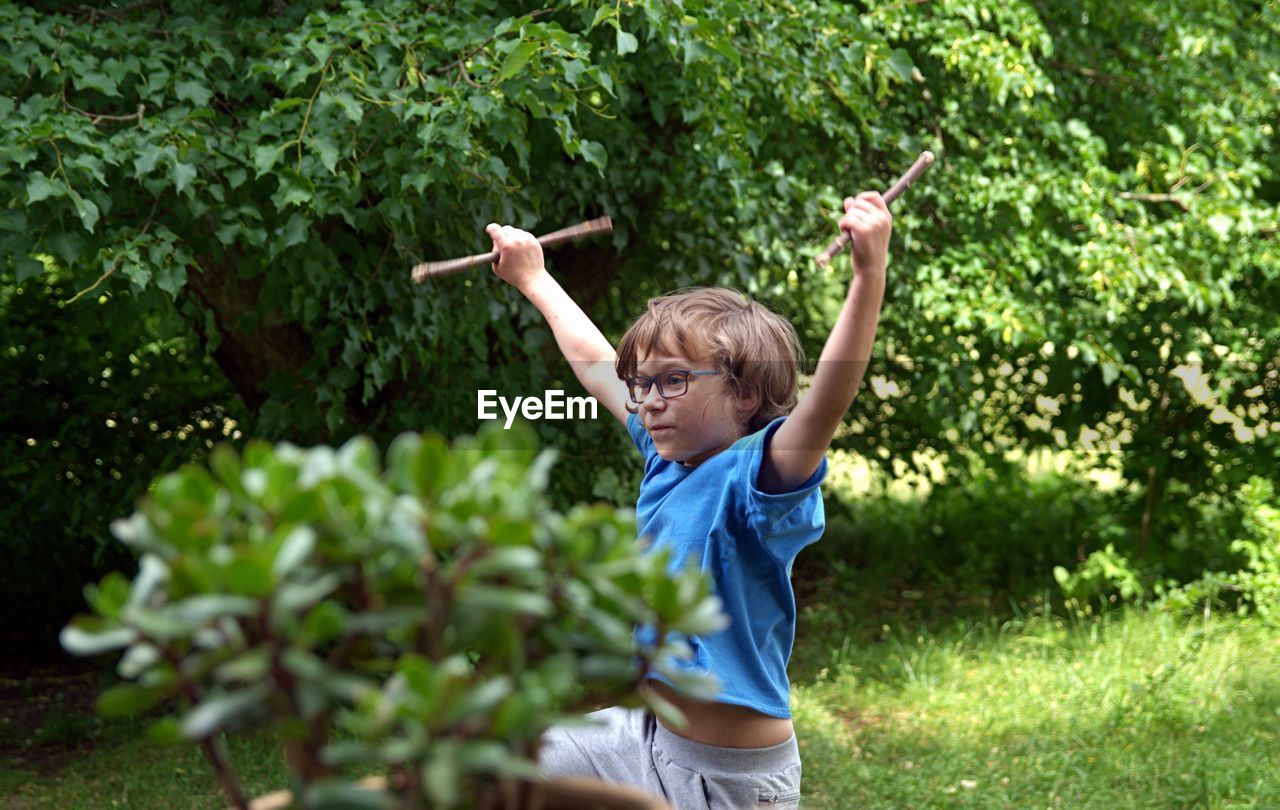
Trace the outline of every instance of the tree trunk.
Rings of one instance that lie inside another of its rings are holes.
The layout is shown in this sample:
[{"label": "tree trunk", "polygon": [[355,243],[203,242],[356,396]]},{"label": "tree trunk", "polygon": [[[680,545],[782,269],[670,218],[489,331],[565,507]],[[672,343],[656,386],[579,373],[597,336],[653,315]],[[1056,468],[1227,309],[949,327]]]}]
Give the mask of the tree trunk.
[{"label": "tree trunk", "polygon": [[[263,278],[240,278],[235,274],[235,254],[224,254],[220,263],[207,256],[200,257],[198,269],[189,275],[187,287],[212,316],[218,332],[218,343],[211,354],[249,410],[256,412],[267,399],[265,383],[274,374],[297,375],[313,354],[311,342],[301,327],[284,319],[278,311],[259,313],[259,299]],[[207,348],[210,342],[203,323],[198,318],[194,324]]]},{"label": "tree trunk", "polygon": [[[1147,468],[1146,494],[1139,541],[1136,557],[1140,560],[1144,558],[1145,552],[1148,545],[1157,497],[1157,488],[1158,484],[1156,467],[1152,465]],[[1167,386],[1168,382],[1167,377],[1161,388],[1161,393],[1159,405],[1155,418],[1157,427],[1156,436],[1162,435],[1161,431],[1166,421],[1169,402],[1169,396]]]}]

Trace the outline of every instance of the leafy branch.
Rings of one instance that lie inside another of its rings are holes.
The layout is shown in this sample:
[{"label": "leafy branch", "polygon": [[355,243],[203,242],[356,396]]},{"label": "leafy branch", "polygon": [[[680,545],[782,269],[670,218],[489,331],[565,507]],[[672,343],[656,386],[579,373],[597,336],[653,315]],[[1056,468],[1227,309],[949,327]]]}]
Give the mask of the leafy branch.
[{"label": "leafy branch", "polygon": [[[111,265],[91,286],[80,291],[63,303],[68,305],[74,303],[84,296],[96,289],[119,269],[126,254],[122,251],[116,258]],[[161,194],[157,194],[153,201],[148,217],[136,240],[146,235],[153,222]]]},{"label": "leafy branch", "polygon": [[[466,54],[455,61],[431,69],[427,74],[438,75],[446,73],[456,67],[464,66],[466,62],[482,51],[500,35],[496,33],[486,39]],[[530,20],[552,13],[557,9],[549,8],[542,8],[525,15]]]},{"label": "leafy branch", "polygon": [[296,139],[282,144],[281,149],[296,144],[297,154],[297,168],[301,172],[302,154],[302,142],[308,128],[314,104],[325,81],[332,62],[331,54],[322,67],[319,79],[308,102],[300,130]]}]

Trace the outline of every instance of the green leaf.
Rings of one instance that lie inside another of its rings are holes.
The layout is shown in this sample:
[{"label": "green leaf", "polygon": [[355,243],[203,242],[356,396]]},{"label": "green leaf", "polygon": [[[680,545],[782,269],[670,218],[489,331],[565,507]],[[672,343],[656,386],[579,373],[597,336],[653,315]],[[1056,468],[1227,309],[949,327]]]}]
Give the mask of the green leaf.
[{"label": "green leaf", "polygon": [[[327,596],[339,587],[341,582],[336,573],[330,572],[313,581],[286,584],[280,588],[272,607],[283,613],[294,613],[309,607]],[[403,621],[403,616],[399,616],[391,621]],[[375,618],[367,614],[362,614],[370,617],[371,622]]]},{"label": "green leaf", "polygon": [[49,238],[49,245],[53,252],[62,260],[65,265],[72,265],[84,252],[86,243],[84,238],[77,233],[63,232]]},{"label": "green leaf", "polygon": [[121,609],[128,603],[130,591],[129,581],[119,572],[111,572],[104,577],[98,585],[89,584],[85,588],[85,595],[86,601],[99,616],[111,619],[118,618]]},{"label": "green leaf", "polygon": [[350,121],[357,124],[363,120],[364,114],[364,107],[356,98],[346,91],[341,91],[331,94],[332,101],[341,108],[345,117]]},{"label": "green leaf", "polygon": [[582,156],[590,163],[596,166],[602,175],[607,165],[608,154],[603,144],[588,140],[583,140],[579,143]]},{"label": "green leaf", "polygon": [[687,718],[679,708],[652,690],[646,690],[644,697],[645,702],[666,725],[676,729],[685,729],[688,724]]},{"label": "green leaf", "polygon": [[134,160],[135,176],[140,178],[152,172],[160,159],[165,153],[164,149],[155,145],[150,145],[143,147],[142,153]]},{"label": "green leaf", "polygon": [[93,201],[85,198],[73,190],[69,190],[68,195],[71,199],[83,226],[86,230],[92,233],[100,215],[98,207]]},{"label": "green leaf", "polygon": [[265,701],[270,692],[270,686],[264,682],[245,689],[208,697],[184,718],[181,725],[182,734],[186,739],[196,741],[204,740],[218,732],[237,725],[250,716],[266,709]]},{"label": "green leaf", "polygon": [[908,53],[904,50],[900,48],[895,48],[890,52],[890,56],[885,62],[889,67],[894,75],[902,82],[907,82],[911,80],[912,72],[914,65]]},{"label": "green leaf", "polygon": [[170,641],[189,636],[194,627],[174,612],[160,608],[137,607],[130,605],[122,613],[122,620],[138,630],[144,637],[163,642]]},{"label": "green leaf", "polygon": [[73,77],[76,87],[81,90],[89,89],[98,91],[108,96],[118,96],[118,86],[115,80],[104,73],[95,71],[90,71]]},{"label": "green leaf", "polygon": [[526,41],[518,44],[508,55],[498,76],[498,82],[504,82],[520,71],[529,60],[541,47],[541,43]]},{"label": "green leaf", "polygon": [[14,259],[16,280],[20,283],[30,278],[36,277],[45,271],[45,265],[40,261],[27,257],[19,257]]},{"label": "green leaf", "polygon": [[136,680],[161,661],[161,652],[157,647],[149,643],[135,643],[128,648],[117,666],[117,672],[121,677],[132,680]]},{"label": "green leaf", "polygon": [[175,85],[175,96],[180,100],[190,101],[195,107],[206,107],[213,94],[212,91],[205,85],[192,81],[182,81]]},{"label": "green leaf", "polygon": [[364,788],[348,782],[334,780],[312,783],[306,787],[303,806],[320,810],[392,810],[398,805],[392,796],[383,791]]},{"label": "green leaf", "polygon": [[263,597],[271,592],[275,584],[275,579],[267,563],[255,555],[240,555],[230,563],[225,570],[227,586],[235,593],[253,597]]},{"label": "green leaf", "polygon": [[459,772],[457,764],[451,755],[438,755],[430,759],[423,770],[423,780],[425,791],[435,805],[450,807],[457,803],[459,790]]},{"label": "green leaf", "polygon": [[215,677],[223,683],[233,682],[246,683],[254,682],[268,676],[271,670],[272,658],[269,648],[262,645],[245,653],[241,654],[221,665],[215,670]]},{"label": "green leaf", "polygon": [[121,272],[139,289],[144,289],[150,284],[153,277],[150,267],[140,262],[135,251],[126,251],[126,258],[121,266]]},{"label": "green leaf", "polygon": [[478,585],[473,585],[460,593],[458,597],[458,604],[481,614],[496,611],[504,613],[523,614],[544,617],[552,613],[552,605],[549,599],[543,594],[509,588]]},{"label": "green leaf", "polygon": [[147,738],[153,742],[164,745],[170,745],[184,742],[181,733],[181,727],[179,721],[171,716],[158,720],[147,728]]},{"label": "green leaf", "polygon": [[1104,385],[1109,386],[1120,376],[1120,370],[1118,366],[1103,359],[1100,364]]},{"label": "green leaf", "polygon": [[620,26],[616,31],[616,48],[619,56],[624,56],[629,53],[634,52],[638,50],[638,40],[633,34],[623,31]]},{"label": "green leaf", "polygon": [[171,605],[168,609],[173,615],[183,622],[190,625],[201,625],[220,618],[229,617],[238,617],[243,618],[255,615],[259,607],[257,600],[247,597],[228,594],[203,594],[186,598]]},{"label": "green leaf", "polygon": [[718,35],[707,40],[713,49],[730,61],[736,67],[741,67],[741,55],[733,45],[732,42]]},{"label": "green leaf", "polygon": [[314,193],[314,186],[310,180],[297,172],[290,170],[282,174],[280,178],[280,188],[283,193],[282,200],[285,205],[301,205],[312,200]]},{"label": "green leaf", "polygon": [[617,8],[611,4],[603,3],[597,10],[592,21],[588,27],[588,31],[592,30],[607,18],[616,14]]},{"label": "green leaf", "polygon": [[296,568],[309,557],[316,545],[316,535],[314,530],[305,525],[294,528],[284,540],[272,563],[273,573],[280,578],[286,577]]},{"label": "green leaf", "polygon": [[283,152],[283,148],[273,145],[268,144],[258,146],[253,152],[255,168],[259,177],[271,169]]},{"label": "green leaf", "polygon": [[687,634],[704,635],[716,632],[727,626],[728,618],[722,611],[720,600],[714,597],[709,597],[688,609],[678,620],[671,623],[671,630]]},{"label": "green leaf", "polygon": [[343,631],[347,622],[347,615],[343,608],[331,601],[326,601],[321,603],[308,613],[303,623],[303,643],[315,646],[323,644],[339,636]]},{"label": "green leaf", "polygon": [[[167,564],[154,553],[144,553],[139,561],[139,570],[132,583],[128,606],[142,606],[148,603],[170,576],[170,570]],[[117,537],[127,544],[132,544],[138,535],[130,536],[128,527],[138,530],[137,535],[149,533],[150,526],[142,515],[136,512],[133,519],[116,521],[113,525],[113,530],[117,530]],[[134,548],[146,548],[142,543],[138,543]]]},{"label": "green leaf", "polygon": [[299,212],[294,212],[283,228],[284,246],[289,247],[299,244],[305,241],[307,233],[307,220]]},{"label": "green leaf", "polygon": [[197,170],[194,166],[184,163],[175,163],[172,167],[169,174],[170,179],[174,183],[177,193],[181,193],[188,188],[191,183],[197,176]]},{"label": "green leaf", "polygon": [[339,150],[337,145],[331,138],[322,136],[315,139],[315,148],[320,158],[321,162],[329,172],[335,173],[337,164],[339,157]]},{"label": "green leaf", "polygon": [[66,161],[65,165],[69,168],[75,168],[91,175],[99,185],[106,186],[107,182],[104,172],[105,164],[100,158],[92,154],[86,153],[77,156]]},{"label": "green leaf", "polygon": [[88,656],[113,651],[127,646],[135,640],[137,634],[129,627],[118,627],[98,632],[91,632],[73,624],[62,629],[59,639],[63,648],[75,655]]},{"label": "green leaf", "polygon": [[29,204],[33,204],[55,195],[62,196],[63,190],[60,183],[56,185],[45,175],[37,172],[31,175],[28,180],[26,190]]},{"label": "green leaf", "polygon": [[105,717],[115,718],[135,715],[152,707],[167,697],[171,689],[139,686],[135,684],[122,684],[106,690],[98,699],[96,705],[97,711]]},{"label": "green leaf", "polygon": [[563,65],[565,80],[571,87],[578,87],[580,77],[586,72],[587,68],[585,64],[578,60],[571,59],[564,61]]}]

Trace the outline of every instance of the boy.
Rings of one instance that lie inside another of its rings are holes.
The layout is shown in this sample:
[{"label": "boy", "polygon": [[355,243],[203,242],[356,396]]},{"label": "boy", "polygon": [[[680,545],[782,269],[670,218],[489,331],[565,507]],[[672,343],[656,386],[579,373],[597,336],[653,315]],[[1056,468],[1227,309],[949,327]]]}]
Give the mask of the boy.
[{"label": "boy", "polygon": [[715,701],[701,701],[684,696],[655,676],[646,685],[682,711],[689,723],[681,730],[670,729],[645,710],[608,709],[592,714],[604,727],[550,730],[545,737],[539,768],[547,776],[588,776],[632,785],[663,797],[677,807],[798,806],[802,768],[790,713],[787,666],[794,636],[795,605],[789,577],[797,551],[819,538],[825,526],[819,487],[826,473],[826,450],[856,392],[869,360],[884,290],[892,219],[879,193],[869,192],[845,199],[840,228],[852,236],[853,281],[804,399],[796,402],[799,342],[789,322],[728,290],[700,289],[658,297],[624,335],[617,351],[544,268],[541,248],[529,233],[491,223],[486,229],[501,256],[493,271],[522,292],[542,312],[582,385],[626,427],[647,465],[636,509],[641,535],[673,550],[672,565],[678,568],[692,555],[709,575],[731,621],[723,632],[688,639],[695,656],[689,667],[714,673],[723,687]]}]

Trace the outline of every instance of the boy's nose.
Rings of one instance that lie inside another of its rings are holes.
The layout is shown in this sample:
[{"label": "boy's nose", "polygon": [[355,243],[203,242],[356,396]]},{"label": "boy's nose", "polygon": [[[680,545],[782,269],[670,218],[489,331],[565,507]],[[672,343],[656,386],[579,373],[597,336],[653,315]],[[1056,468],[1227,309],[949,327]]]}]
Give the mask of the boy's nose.
[{"label": "boy's nose", "polygon": [[662,396],[654,385],[641,403],[641,407],[651,410],[661,410],[666,408],[666,398]]}]

